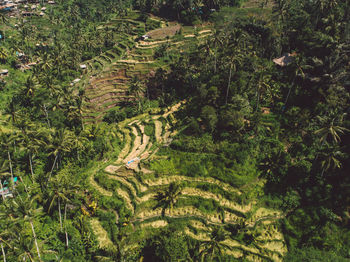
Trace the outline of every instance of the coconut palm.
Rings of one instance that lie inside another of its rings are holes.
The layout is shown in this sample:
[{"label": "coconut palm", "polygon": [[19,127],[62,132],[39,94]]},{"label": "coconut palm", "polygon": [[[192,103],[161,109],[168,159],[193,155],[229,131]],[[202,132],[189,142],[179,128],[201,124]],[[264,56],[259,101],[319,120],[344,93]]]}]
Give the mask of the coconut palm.
[{"label": "coconut palm", "polygon": [[0,12],[0,21],[2,24],[6,24],[8,21],[8,17],[5,12],[1,11]]},{"label": "coconut palm", "polygon": [[[64,227],[66,238],[66,246],[68,247],[69,244],[68,239],[68,234],[66,228],[66,220],[67,204],[72,200],[70,200],[76,193],[79,188],[78,184],[71,180],[67,173],[63,169],[58,175],[51,179],[48,186],[49,192],[49,205],[48,212],[52,209],[57,199],[57,205],[59,216],[60,227],[62,231]],[[64,220],[62,224],[62,211],[61,205],[63,201],[64,207]]]},{"label": "coconut palm", "polygon": [[0,148],[5,152],[7,152],[8,161],[10,174],[11,174],[11,179],[12,177],[11,183],[14,181],[13,172],[11,155],[10,150],[11,146],[12,148],[13,136],[9,134],[5,134],[1,129],[0,131]]},{"label": "coconut palm", "polygon": [[138,105],[138,109],[139,113],[141,111],[142,103],[142,98],[145,91],[145,88],[142,82],[136,77],[134,77],[131,81],[128,91],[129,94],[133,95],[137,99]]},{"label": "coconut palm", "polygon": [[0,47],[0,61],[6,61],[6,60],[8,56],[8,54],[4,47]]},{"label": "coconut palm", "polygon": [[31,197],[27,195],[28,196],[24,197],[13,198],[11,202],[9,203],[7,211],[12,218],[14,219],[14,223],[17,224],[29,223],[31,227],[32,233],[33,234],[32,239],[34,242],[36,249],[37,255],[40,262],[41,258],[40,251],[35,230],[34,223],[35,218],[41,213],[41,209],[36,208],[35,206],[35,202],[36,198],[35,197]]},{"label": "coconut palm", "polygon": [[1,252],[3,256],[3,261],[6,262],[6,257],[5,247],[7,247],[7,251],[13,249],[13,242],[16,237],[13,229],[14,229],[10,221],[6,220],[7,216],[7,215],[4,209],[3,208],[0,212],[3,217],[1,218],[2,224],[1,228],[0,229],[0,240]]},{"label": "coconut palm", "polygon": [[20,140],[21,144],[22,145],[24,150],[28,156],[29,163],[32,180],[34,181],[33,160],[34,155],[39,152],[39,149],[45,146],[50,136],[50,134],[48,130],[39,126],[40,127],[37,126],[34,128],[33,124],[29,123],[22,129],[22,131],[19,135]]},{"label": "coconut palm", "polygon": [[166,209],[169,209],[169,213],[171,214],[173,208],[178,200],[179,196],[181,195],[181,191],[182,189],[180,185],[174,182],[172,182],[168,187],[168,188],[163,191],[160,191],[156,194],[155,199],[157,201],[157,205],[153,208],[155,209],[159,207],[163,208],[162,209],[162,216],[166,215],[165,214]]},{"label": "coconut palm", "polygon": [[340,160],[339,159],[344,157],[344,153],[342,153],[338,147],[327,147],[320,155],[321,159],[322,175],[322,177],[324,173],[330,169],[332,169],[332,170],[341,168],[342,165]]},{"label": "coconut palm", "polygon": [[269,68],[265,66],[261,66],[257,71],[257,75],[256,92],[256,97],[257,101],[256,104],[256,108],[255,110],[257,111],[259,107],[260,98],[262,93],[267,91],[271,89],[271,84],[270,86],[271,79],[271,75],[269,72]]},{"label": "coconut palm", "polygon": [[74,136],[74,134],[70,131],[66,129],[58,129],[53,135],[49,145],[48,146],[51,151],[49,154],[54,156],[54,161],[51,168],[48,178],[48,182],[50,179],[56,164],[58,165],[57,161],[60,156],[63,152],[71,152],[72,149],[74,144],[73,140]]},{"label": "coconut palm", "polygon": [[324,123],[324,127],[321,128],[315,131],[315,135],[320,135],[320,142],[325,143],[329,142],[329,136],[333,142],[338,143],[341,141],[340,135],[344,134],[345,132],[350,130],[338,125],[337,126],[335,122],[337,121],[336,118],[328,119],[330,118],[323,117],[319,117],[322,122]]},{"label": "coconut palm", "polygon": [[218,255],[222,256],[223,255],[223,251],[230,248],[229,246],[223,243],[227,238],[228,237],[224,230],[223,231],[222,227],[217,226],[213,226],[210,235],[210,240],[204,241],[202,242],[201,246],[202,250],[200,253],[201,261],[214,261],[214,258],[218,256]]}]

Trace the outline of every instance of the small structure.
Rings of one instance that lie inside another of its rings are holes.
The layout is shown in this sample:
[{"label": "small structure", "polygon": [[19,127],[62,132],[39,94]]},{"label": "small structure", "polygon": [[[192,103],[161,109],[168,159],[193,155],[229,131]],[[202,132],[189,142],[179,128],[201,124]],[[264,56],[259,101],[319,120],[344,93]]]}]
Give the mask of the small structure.
[{"label": "small structure", "polygon": [[17,5],[12,3],[8,3],[10,4],[7,4],[0,6],[0,10],[3,11],[11,11],[17,7]]},{"label": "small structure", "polygon": [[142,35],[141,38],[142,40],[146,40],[150,38],[150,36],[146,34],[147,35]]},{"label": "small structure", "polygon": [[37,6],[36,5],[32,5],[31,8],[31,10],[36,10]]},{"label": "small structure", "polygon": [[83,70],[87,68],[87,67],[85,64],[81,64],[80,67],[80,69],[84,69]]},{"label": "small structure", "polygon": [[278,65],[282,67],[286,66],[291,63],[295,61],[295,56],[298,55],[294,52],[295,53],[287,53],[282,55],[284,56],[277,58],[273,59],[273,62]]},{"label": "small structure", "polygon": [[76,79],[75,79],[71,82],[71,86],[72,86],[77,83],[82,79],[78,78]]},{"label": "small structure", "polygon": [[46,7],[42,7],[41,10],[42,11],[46,11]]},{"label": "small structure", "polygon": [[44,12],[40,12],[39,15],[40,16],[44,16],[46,14]]},{"label": "small structure", "polygon": [[130,164],[135,163],[135,162],[140,160],[140,158],[139,157],[135,157],[137,158],[131,159],[131,160],[127,162],[126,166],[129,167]]},{"label": "small structure", "polygon": [[48,1],[48,4],[54,5],[55,3],[55,1]]},{"label": "small structure", "polygon": [[7,76],[9,71],[7,69],[4,69],[0,70],[0,76]]},{"label": "small structure", "polygon": [[[4,198],[13,197],[13,195],[11,191],[8,187],[8,182],[5,180],[3,184],[0,180],[0,183],[2,183],[0,190],[0,196],[2,196]],[[17,183],[17,179],[18,181],[17,177],[14,177],[13,182],[14,187]]]},{"label": "small structure", "polygon": [[30,62],[32,63],[22,64],[16,64],[16,68],[21,70],[22,71],[23,71],[31,69],[33,69],[31,68],[37,64],[36,62]]}]

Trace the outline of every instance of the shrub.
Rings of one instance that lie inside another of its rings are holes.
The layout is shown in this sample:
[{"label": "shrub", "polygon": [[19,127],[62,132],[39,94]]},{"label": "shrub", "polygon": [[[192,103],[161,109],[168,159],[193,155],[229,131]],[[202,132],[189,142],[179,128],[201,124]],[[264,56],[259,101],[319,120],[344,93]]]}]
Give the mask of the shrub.
[{"label": "shrub", "polygon": [[154,124],[148,123],[145,125],[144,131],[147,136],[153,136],[154,134]]}]

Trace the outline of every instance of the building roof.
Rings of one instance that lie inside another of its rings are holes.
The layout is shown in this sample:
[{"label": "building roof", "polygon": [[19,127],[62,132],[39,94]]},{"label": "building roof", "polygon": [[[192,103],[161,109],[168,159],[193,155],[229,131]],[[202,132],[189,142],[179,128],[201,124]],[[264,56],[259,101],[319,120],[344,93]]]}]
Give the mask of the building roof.
[{"label": "building roof", "polygon": [[287,53],[285,54],[281,57],[273,59],[273,62],[278,65],[283,67],[286,66],[294,61],[295,61],[295,56],[298,55],[294,52],[295,53]]}]

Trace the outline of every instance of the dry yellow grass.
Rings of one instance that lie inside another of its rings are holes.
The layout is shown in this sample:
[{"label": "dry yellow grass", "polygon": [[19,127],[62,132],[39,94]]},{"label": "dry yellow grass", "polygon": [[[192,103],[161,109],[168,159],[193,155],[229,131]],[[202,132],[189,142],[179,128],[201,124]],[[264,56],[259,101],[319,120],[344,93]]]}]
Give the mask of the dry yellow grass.
[{"label": "dry yellow grass", "polygon": [[95,235],[96,235],[99,246],[102,249],[113,249],[114,247],[114,246],[111,240],[109,239],[108,234],[105,230],[100,224],[97,218],[94,218],[90,220],[90,224],[92,228]]}]

